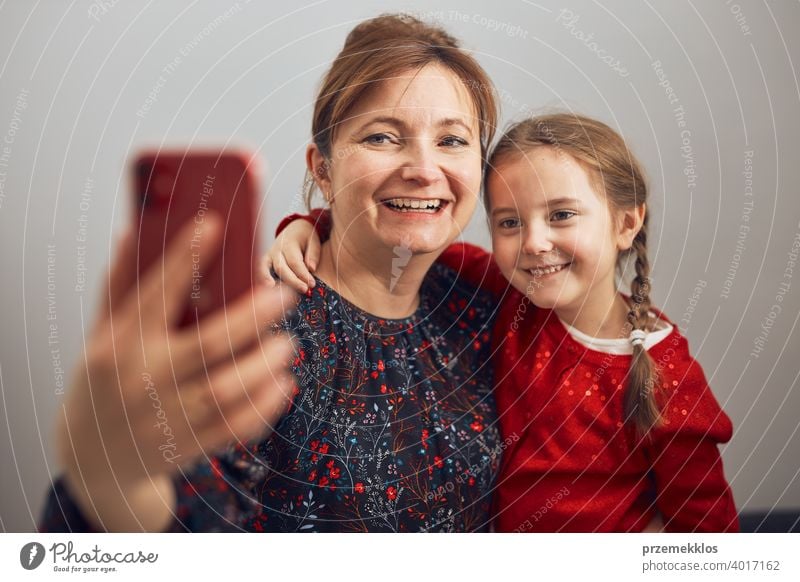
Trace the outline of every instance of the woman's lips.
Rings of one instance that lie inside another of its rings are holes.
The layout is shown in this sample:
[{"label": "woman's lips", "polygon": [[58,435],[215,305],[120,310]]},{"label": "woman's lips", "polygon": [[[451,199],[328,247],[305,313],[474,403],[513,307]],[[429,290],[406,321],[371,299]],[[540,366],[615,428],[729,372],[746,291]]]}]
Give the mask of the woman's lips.
[{"label": "woman's lips", "polygon": [[381,201],[382,205],[394,212],[406,214],[436,214],[442,211],[450,202],[442,199],[425,199],[403,198],[393,198]]}]

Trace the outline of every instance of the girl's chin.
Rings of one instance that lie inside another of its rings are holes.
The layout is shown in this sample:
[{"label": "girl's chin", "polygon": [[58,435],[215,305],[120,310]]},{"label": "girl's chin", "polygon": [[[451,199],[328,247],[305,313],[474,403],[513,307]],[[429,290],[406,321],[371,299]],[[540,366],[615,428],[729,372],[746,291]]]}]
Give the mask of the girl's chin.
[{"label": "girl's chin", "polygon": [[520,277],[514,281],[514,286],[519,292],[523,294],[537,307],[543,309],[557,309],[567,303],[567,299],[563,285],[548,283],[529,277]]}]

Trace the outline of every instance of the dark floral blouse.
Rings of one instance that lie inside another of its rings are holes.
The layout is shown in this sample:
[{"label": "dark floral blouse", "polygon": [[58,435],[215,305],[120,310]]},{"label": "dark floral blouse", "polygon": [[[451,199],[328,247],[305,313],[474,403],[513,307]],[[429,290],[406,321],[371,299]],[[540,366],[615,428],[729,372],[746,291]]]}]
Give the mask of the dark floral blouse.
[{"label": "dark floral blouse", "polygon": [[[456,272],[438,264],[433,266],[422,287],[420,308],[408,319],[383,320],[358,309],[321,281],[302,298],[295,313],[281,325],[295,336],[299,344],[293,368],[298,380],[292,405],[268,439],[258,443],[232,445],[223,454],[197,464],[175,479],[178,501],[173,531],[390,531],[486,531],[490,520],[490,498],[502,451],[492,390],[489,336],[493,315],[490,297],[458,280]],[[51,491],[40,528],[44,531],[78,531],[89,529],[59,480]]]}]

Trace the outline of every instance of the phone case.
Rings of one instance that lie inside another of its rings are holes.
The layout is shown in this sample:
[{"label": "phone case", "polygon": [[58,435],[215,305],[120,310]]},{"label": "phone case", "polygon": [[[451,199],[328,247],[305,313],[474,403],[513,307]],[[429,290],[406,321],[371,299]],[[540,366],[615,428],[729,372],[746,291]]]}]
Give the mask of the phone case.
[{"label": "phone case", "polygon": [[[187,295],[187,304],[179,323],[182,328],[222,307],[251,288],[255,281],[259,247],[257,237],[257,210],[256,203],[260,173],[254,157],[242,151],[189,150],[184,151],[174,150],[145,152],[138,156],[133,167],[134,197],[134,230],[138,244],[137,267],[140,275],[155,265],[161,264],[166,287],[170,284],[171,273],[163,272],[162,256],[166,247],[189,221],[196,226],[190,239],[192,279]],[[199,227],[210,213],[218,213],[224,226],[222,250],[213,252],[204,241]],[[200,263],[202,253],[215,252],[216,256],[203,268]]]}]

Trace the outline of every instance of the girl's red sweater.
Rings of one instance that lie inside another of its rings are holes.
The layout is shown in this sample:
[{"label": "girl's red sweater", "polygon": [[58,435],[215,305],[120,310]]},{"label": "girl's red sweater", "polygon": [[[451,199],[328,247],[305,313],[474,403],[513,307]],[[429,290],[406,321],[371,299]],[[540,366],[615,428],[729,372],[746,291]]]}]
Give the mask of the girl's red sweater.
[{"label": "girl's red sweater", "polygon": [[495,497],[497,531],[580,532],[640,531],[659,513],[667,531],[738,531],[737,513],[731,491],[724,476],[718,445],[731,439],[733,425],[712,394],[699,364],[690,355],[687,341],[677,330],[648,350],[659,371],[656,396],[662,410],[662,424],[643,439],[637,438],[623,421],[623,392],[632,356],[614,355],[589,349],[574,340],[552,310],[538,309],[508,283],[485,250],[460,242],[447,249],[439,260],[459,271],[465,280],[493,292],[501,303],[494,329],[494,345],[496,400],[506,447]]}]

